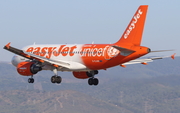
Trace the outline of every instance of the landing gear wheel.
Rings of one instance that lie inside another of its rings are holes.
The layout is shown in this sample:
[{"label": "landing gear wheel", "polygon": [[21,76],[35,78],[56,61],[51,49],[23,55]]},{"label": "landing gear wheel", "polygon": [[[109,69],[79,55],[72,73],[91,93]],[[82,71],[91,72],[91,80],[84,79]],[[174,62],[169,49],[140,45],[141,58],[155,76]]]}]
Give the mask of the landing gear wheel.
[{"label": "landing gear wheel", "polygon": [[88,83],[90,85],[96,85],[94,86],[98,85],[99,81],[97,78],[89,78]]},{"label": "landing gear wheel", "polygon": [[95,86],[98,85],[99,81],[97,78],[94,78],[93,81]]},{"label": "landing gear wheel", "polygon": [[89,86],[90,85],[93,85],[93,78],[90,78],[88,81]]},{"label": "landing gear wheel", "polygon": [[56,83],[56,76],[52,76],[51,78],[51,82],[54,83]]},{"label": "landing gear wheel", "polygon": [[34,79],[32,77],[31,82],[32,83],[34,83]]},{"label": "landing gear wheel", "polygon": [[34,83],[34,79],[33,78],[29,78],[28,81],[28,83]]},{"label": "landing gear wheel", "polygon": [[59,76],[52,76],[51,78],[51,82],[54,83],[60,84],[62,80],[63,79]]},{"label": "landing gear wheel", "polygon": [[28,81],[28,83],[31,83],[31,78],[29,78]]},{"label": "landing gear wheel", "polygon": [[57,76],[56,79],[56,83],[59,84],[61,83],[62,79],[60,76]]}]

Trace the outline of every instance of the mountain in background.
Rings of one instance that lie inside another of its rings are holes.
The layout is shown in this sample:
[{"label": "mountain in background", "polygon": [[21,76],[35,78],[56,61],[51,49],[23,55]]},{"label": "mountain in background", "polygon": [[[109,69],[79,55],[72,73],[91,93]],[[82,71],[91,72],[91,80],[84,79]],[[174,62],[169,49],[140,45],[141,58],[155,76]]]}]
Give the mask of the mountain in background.
[{"label": "mountain in background", "polygon": [[73,77],[72,73],[68,72],[59,72],[59,74],[63,80],[60,85],[53,84],[49,81],[54,72],[48,71],[43,71],[34,76],[35,80],[35,84],[29,84],[26,80],[30,77],[25,77],[20,75],[16,72],[16,68],[10,64],[5,62],[0,62],[0,77],[1,75],[0,84],[0,113],[8,112],[21,113],[27,112],[47,113],[51,112],[74,113],[93,113],[91,112],[102,113],[108,112],[115,113],[176,113],[180,111],[180,64],[180,57],[178,57],[174,60],[169,58],[155,61],[146,65],[139,64],[135,65],[128,65],[125,69],[119,66],[109,69],[105,71],[100,71],[96,77],[99,78],[100,82],[98,86],[89,86],[86,80],[80,80]]}]

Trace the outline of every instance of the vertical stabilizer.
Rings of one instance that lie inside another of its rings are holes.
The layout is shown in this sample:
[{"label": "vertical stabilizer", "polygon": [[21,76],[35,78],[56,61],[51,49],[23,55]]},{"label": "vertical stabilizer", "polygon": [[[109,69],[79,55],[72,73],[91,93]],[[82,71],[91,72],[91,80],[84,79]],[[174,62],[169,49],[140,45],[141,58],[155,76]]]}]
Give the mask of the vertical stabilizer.
[{"label": "vertical stabilizer", "polygon": [[148,5],[141,5],[136,12],[133,17],[125,31],[119,41],[114,44],[118,45],[125,44],[130,44],[139,46],[141,43],[142,36],[145,22],[147,10],[148,9]]}]

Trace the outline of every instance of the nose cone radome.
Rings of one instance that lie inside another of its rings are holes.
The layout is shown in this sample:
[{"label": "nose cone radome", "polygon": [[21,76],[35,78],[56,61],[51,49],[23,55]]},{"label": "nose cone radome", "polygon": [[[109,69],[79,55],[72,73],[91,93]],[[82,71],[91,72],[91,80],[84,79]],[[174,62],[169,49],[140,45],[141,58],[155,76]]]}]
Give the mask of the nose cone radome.
[{"label": "nose cone radome", "polygon": [[18,56],[13,56],[12,61],[11,59],[11,63],[15,66],[19,65],[18,64]]},{"label": "nose cone radome", "polygon": [[11,61],[11,63],[15,66],[16,66],[21,62],[25,61],[25,58],[24,58],[20,56],[15,55],[15,57],[14,55]]}]

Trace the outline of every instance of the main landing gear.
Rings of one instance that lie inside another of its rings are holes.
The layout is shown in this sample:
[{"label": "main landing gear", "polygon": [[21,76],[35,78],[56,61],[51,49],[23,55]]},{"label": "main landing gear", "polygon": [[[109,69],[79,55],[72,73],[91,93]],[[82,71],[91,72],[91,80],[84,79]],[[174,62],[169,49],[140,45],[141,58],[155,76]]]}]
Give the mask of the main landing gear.
[{"label": "main landing gear", "polygon": [[62,79],[59,75],[58,77],[57,68],[54,68],[53,71],[55,75],[51,77],[51,82],[54,83],[60,84],[62,80]]},{"label": "main landing gear", "polygon": [[89,78],[88,83],[90,85],[96,85],[94,86],[98,85],[99,81],[97,78]]},{"label": "main landing gear", "polygon": [[60,84],[62,80],[63,79],[59,76],[55,76],[55,75],[51,77],[51,82],[54,83]]},{"label": "main landing gear", "polygon": [[[96,70],[92,71],[86,72],[87,76],[89,77],[88,82],[89,85],[93,85],[97,86],[99,84],[99,80],[98,79],[94,77],[97,73],[98,75],[98,71]],[[54,83],[60,84],[62,81],[62,79],[59,75],[58,77],[57,68],[55,68],[51,71],[53,71],[55,75],[51,77],[51,82]],[[34,79],[32,75],[31,78],[28,79],[28,83],[34,83]]]},{"label": "main landing gear", "polygon": [[88,79],[88,84],[91,85],[96,85],[94,86],[98,85],[99,81],[97,78],[94,78],[95,75],[98,74],[98,71],[96,70],[88,72],[87,71],[87,75],[91,78]]}]

